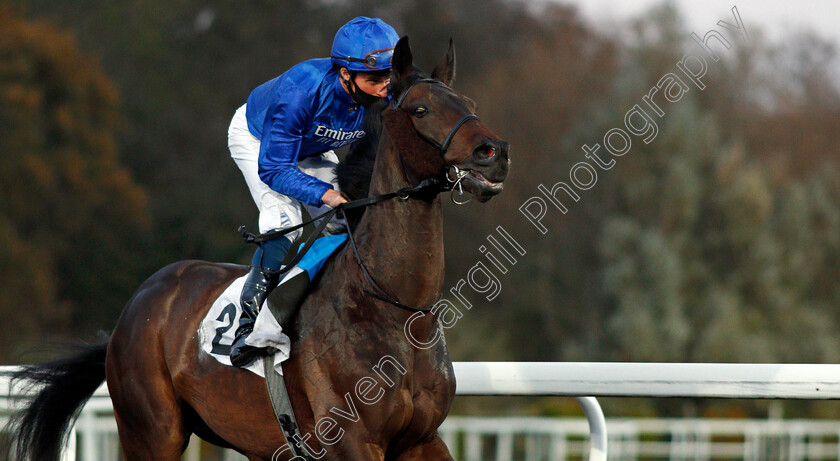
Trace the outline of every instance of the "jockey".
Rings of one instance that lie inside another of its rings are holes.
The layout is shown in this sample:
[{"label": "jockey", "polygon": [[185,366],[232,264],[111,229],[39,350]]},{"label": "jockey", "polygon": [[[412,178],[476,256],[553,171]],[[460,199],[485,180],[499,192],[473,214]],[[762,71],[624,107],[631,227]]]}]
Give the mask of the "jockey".
[{"label": "jockey", "polygon": [[[308,60],[296,65],[281,75],[257,87],[234,115],[228,133],[231,156],[241,171],[259,211],[259,229],[261,233],[287,228],[302,223],[302,205],[314,216],[348,201],[338,190],[334,169],[339,161],[333,150],[363,138],[364,109],[387,95],[393,50],[399,37],[393,27],[378,19],[357,17],[340,28],[334,39],[330,58]],[[292,243],[303,231],[298,230],[285,236],[262,243],[255,253],[241,296],[242,313],[230,354],[233,366],[247,366],[261,354],[260,350],[244,343],[250,333],[262,303],[278,282],[282,262]],[[327,233],[345,232],[343,224],[329,224]]]}]

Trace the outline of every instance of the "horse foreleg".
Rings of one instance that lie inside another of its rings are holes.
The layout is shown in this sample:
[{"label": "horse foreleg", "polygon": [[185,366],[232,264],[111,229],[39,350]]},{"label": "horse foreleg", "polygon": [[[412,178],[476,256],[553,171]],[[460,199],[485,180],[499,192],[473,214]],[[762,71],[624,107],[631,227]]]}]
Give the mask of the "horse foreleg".
[{"label": "horse foreleg", "polygon": [[423,461],[427,460],[444,461],[455,461],[445,444],[439,436],[435,436],[427,442],[414,446],[396,457],[393,461]]}]

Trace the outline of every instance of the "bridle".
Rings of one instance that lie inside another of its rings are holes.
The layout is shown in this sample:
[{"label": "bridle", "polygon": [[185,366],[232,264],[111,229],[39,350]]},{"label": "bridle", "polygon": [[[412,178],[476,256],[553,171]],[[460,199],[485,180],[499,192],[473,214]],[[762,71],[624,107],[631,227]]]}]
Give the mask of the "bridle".
[{"label": "bridle", "polygon": [[[480,120],[478,116],[470,113],[463,116],[453,127],[445,139],[443,143],[438,143],[421,132],[416,130],[419,135],[425,140],[440,151],[441,155],[445,154],[452,140],[460,128],[471,119]],[[404,90],[400,96],[392,105],[396,109],[404,110],[401,107],[410,90],[417,85],[423,83],[447,85],[438,80],[429,78],[422,78],[413,82]]]},{"label": "bridle", "polygon": [[[442,143],[439,143],[420,131],[415,129],[418,135],[438,150],[443,157],[453,139],[461,127],[470,120],[481,120],[476,114],[468,113],[463,116],[453,127]],[[449,190],[457,189],[461,198],[465,195],[460,182],[468,175],[468,171],[461,170],[455,165],[450,165],[444,175],[445,178],[448,183]],[[399,98],[392,100],[392,108],[407,112],[401,107],[408,94],[415,86],[422,83],[447,85],[439,80],[431,78],[421,78],[411,83],[407,88],[403,90]],[[454,203],[461,205],[468,203],[471,199],[469,198],[464,201],[458,201],[453,193],[451,198]],[[451,174],[449,173],[454,173],[454,180]]]},{"label": "bridle", "polygon": [[[293,227],[258,235],[250,234],[244,226],[239,228],[239,232],[247,242],[257,244],[280,237],[321,219],[321,222],[298,251],[296,257],[277,273],[282,274],[295,267],[327,225],[336,214],[345,210],[364,207],[394,198],[405,200],[433,189],[438,192],[458,189],[460,195],[464,195],[461,182],[469,173],[452,164],[444,174],[445,181],[435,178],[425,179],[415,186],[403,188],[393,192],[343,203],[329,211]],[[366,268],[358,251],[352,231],[348,228],[348,239],[354,252],[356,260],[369,284],[373,287],[374,291],[365,289],[365,293],[375,298],[386,302],[413,313],[429,313],[433,307],[424,309],[408,306],[386,293],[375,281]],[[452,140],[460,128],[471,119],[480,120],[478,116],[470,113],[463,116],[452,128],[443,143],[438,143],[415,128],[416,133],[440,152],[442,156],[446,153]],[[411,83],[392,104],[392,108],[404,111],[401,106],[411,89],[418,84],[425,83],[446,85],[437,79],[422,78]],[[463,204],[469,201],[457,202],[453,193],[452,200],[457,204]],[[450,176],[450,172],[454,173],[454,179]]]}]

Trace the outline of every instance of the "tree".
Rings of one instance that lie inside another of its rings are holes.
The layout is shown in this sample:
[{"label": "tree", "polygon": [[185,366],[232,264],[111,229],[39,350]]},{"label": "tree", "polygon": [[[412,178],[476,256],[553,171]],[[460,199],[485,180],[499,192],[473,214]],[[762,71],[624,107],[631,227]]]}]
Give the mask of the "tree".
[{"label": "tree", "polygon": [[136,255],[131,249],[149,218],[146,206],[146,195],[118,160],[114,133],[118,127],[117,94],[113,85],[92,60],[81,55],[72,39],[65,33],[42,23],[24,21],[5,8],[0,8],[0,196],[0,259],[1,283],[0,311],[3,316],[4,341],[0,346],[0,356],[7,355],[15,342],[27,337],[39,338],[63,333],[81,325],[97,325],[99,321],[87,321],[105,312],[114,317],[115,308],[126,301],[126,274],[134,272]]},{"label": "tree", "polygon": [[834,324],[840,292],[826,277],[836,277],[840,227],[839,173],[832,164],[802,180],[790,175],[783,164],[751,160],[740,146],[723,144],[714,116],[698,112],[696,104],[686,102],[663,127],[656,145],[632,159],[645,167],[626,169],[632,173],[618,176],[618,209],[605,223],[599,239],[603,285],[614,307],[605,337],[614,339],[612,359],[643,361],[830,362],[840,360],[840,345]]}]

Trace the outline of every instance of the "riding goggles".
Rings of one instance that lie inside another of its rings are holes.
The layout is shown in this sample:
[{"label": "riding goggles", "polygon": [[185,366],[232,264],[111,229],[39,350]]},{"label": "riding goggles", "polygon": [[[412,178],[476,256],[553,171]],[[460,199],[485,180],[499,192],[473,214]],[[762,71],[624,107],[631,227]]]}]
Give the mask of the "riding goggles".
[{"label": "riding goggles", "polygon": [[335,59],[351,62],[362,63],[367,68],[374,71],[387,69],[391,67],[391,63],[394,51],[394,47],[384,49],[376,50],[369,53],[363,58],[331,56]]}]

